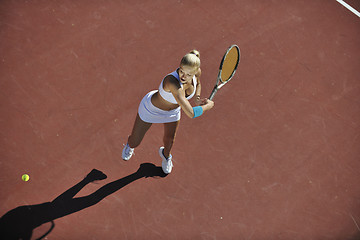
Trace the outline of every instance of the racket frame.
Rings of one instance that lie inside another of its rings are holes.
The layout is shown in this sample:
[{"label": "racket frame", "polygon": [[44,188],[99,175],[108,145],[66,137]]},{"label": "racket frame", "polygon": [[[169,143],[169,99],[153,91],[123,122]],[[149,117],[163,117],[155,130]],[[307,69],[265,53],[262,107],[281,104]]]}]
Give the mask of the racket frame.
[{"label": "racket frame", "polygon": [[[213,89],[209,97],[209,100],[212,100],[218,90],[231,80],[235,73],[239,64],[241,55],[240,50],[238,46],[234,44],[235,45],[232,45],[228,48],[223,57],[220,64],[216,84]],[[221,77],[223,64],[226,57],[229,52],[233,47],[235,47],[238,53],[238,60],[233,71],[231,75],[227,81],[222,81]]]}]

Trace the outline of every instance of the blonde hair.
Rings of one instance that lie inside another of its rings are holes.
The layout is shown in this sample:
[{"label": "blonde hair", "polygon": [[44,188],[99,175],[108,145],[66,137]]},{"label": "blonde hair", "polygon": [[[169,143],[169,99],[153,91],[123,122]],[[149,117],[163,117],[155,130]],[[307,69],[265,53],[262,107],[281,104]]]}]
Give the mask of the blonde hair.
[{"label": "blonde hair", "polygon": [[183,65],[193,67],[198,69],[199,67],[200,69],[200,52],[194,49],[195,50],[192,50],[183,57],[180,63],[180,65]]}]

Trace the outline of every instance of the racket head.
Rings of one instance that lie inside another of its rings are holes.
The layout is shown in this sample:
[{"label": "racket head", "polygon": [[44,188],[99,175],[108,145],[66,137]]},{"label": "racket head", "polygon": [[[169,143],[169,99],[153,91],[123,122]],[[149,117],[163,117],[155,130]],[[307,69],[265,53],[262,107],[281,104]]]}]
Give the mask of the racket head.
[{"label": "racket head", "polygon": [[219,74],[219,78],[222,83],[224,83],[228,81],[232,78],[235,73],[239,63],[240,59],[240,50],[238,46],[237,45],[233,45],[229,47],[224,55],[220,64],[219,70],[220,70]]}]

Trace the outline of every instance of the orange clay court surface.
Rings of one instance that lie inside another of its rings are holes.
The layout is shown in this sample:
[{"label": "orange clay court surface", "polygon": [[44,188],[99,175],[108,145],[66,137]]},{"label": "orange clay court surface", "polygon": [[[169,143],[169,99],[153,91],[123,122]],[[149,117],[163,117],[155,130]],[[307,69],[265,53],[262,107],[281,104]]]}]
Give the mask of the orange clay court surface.
[{"label": "orange clay court surface", "polygon": [[[353,240],[360,238],[360,18],[335,0],[271,0],[207,1],[203,0],[61,1],[19,1],[3,0],[0,6],[0,217],[12,210],[7,216],[16,223],[19,231],[46,213],[64,212],[63,216],[34,229],[32,239],[36,239],[50,231],[44,239],[55,240],[103,239],[110,240],[234,240]],[[238,44],[242,54],[241,62],[233,80],[216,94],[214,108],[193,121],[183,114],[173,151],[174,167],[171,175],[146,178],[136,173],[141,165],[151,167],[154,175],[161,165],[158,149],[162,144],[163,125],[153,125],[129,162],[121,160],[121,152],[133,125],[140,99],[150,90],[157,89],[163,77],[176,69],[182,56],[194,47],[202,53],[202,97],[208,97],[214,85],[222,55],[231,44]],[[76,184],[79,193],[68,203],[35,213],[30,217],[17,210],[18,206],[44,204],[52,201]],[[107,175],[107,179],[81,186],[77,185],[92,169],[99,169]],[[360,11],[359,0],[346,1]],[[25,183],[20,177],[26,172],[31,179]]]}]

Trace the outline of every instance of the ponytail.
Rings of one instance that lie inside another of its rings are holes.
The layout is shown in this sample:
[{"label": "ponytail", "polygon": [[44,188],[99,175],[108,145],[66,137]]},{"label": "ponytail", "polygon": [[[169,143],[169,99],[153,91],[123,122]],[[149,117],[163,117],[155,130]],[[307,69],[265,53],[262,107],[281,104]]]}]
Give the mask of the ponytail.
[{"label": "ponytail", "polygon": [[195,50],[192,50],[188,53],[196,55],[200,60],[200,52],[198,50],[194,49]]}]

